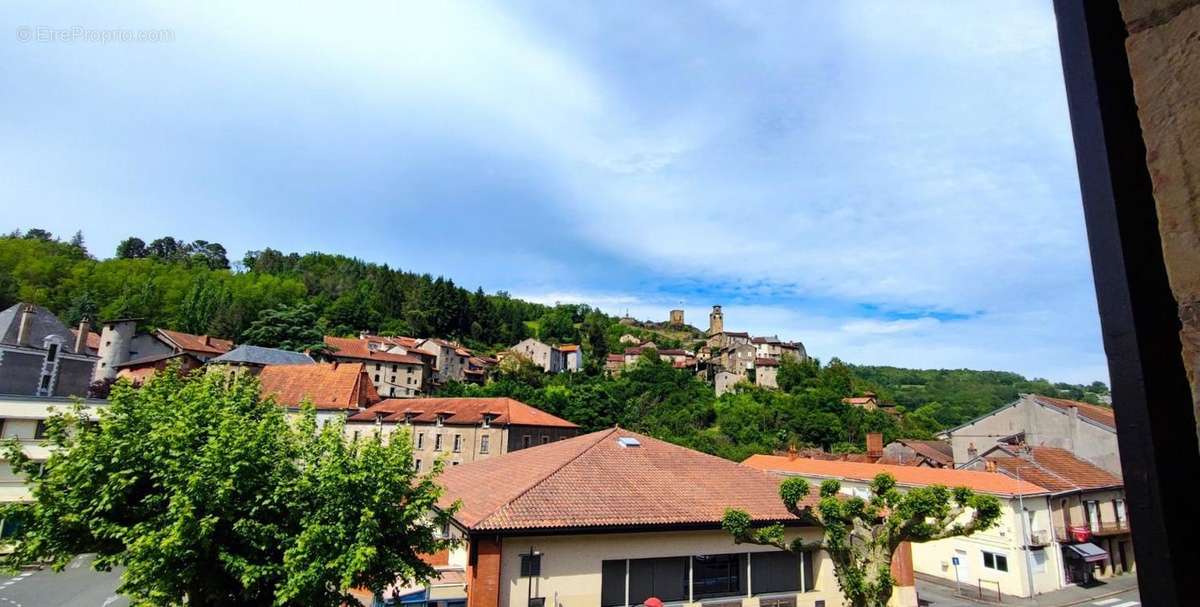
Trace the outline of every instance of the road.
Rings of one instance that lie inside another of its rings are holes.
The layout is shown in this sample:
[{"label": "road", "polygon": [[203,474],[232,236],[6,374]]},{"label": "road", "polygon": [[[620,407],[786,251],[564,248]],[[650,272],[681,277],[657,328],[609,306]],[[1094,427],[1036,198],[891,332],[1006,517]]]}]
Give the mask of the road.
[{"label": "road", "polygon": [[[1022,606],[1087,607],[1141,607],[1138,589],[1134,587],[1121,593],[1101,598],[1089,598],[1082,596],[1076,591],[1062,591],[1041,595],[1034,600],[1022,599],[1015,603],[1011,602],[1005,604]],[[939,585],[925,582],[919,580],[917,584],[921,607],[978,607],[992,603],[983,603],[971,601],[955,596],[954,589]],[[1095,592],[1104,593],[1104,588],[1098,588]]]},{"label": "road", "polygon": [[81,555],[75,559],[61,572],[56,573],[49,569],[23,571],[18,575],[5,579],[0,577],[0,607],[127,607],[130,601],[116,595],[115,590],[119,583],[120,571],[96,572],[91,568],[91,555]]}]

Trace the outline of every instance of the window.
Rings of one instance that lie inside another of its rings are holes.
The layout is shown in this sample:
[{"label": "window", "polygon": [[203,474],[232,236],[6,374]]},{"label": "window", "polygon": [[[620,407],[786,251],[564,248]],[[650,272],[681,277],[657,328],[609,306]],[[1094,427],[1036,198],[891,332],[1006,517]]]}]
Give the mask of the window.
[{"label": "window", "polygon": [[520,555],[520,577],[539,577],[541,574],[541,553],[535,553],[531,554],[525,553]]},{"label": "window", "polygon": [[528,607],[545,607],[545,597],[533,597],[528,599]]},{"label": "window", "polygon": [[443,447],[443,434],[436,434],[435,437],[434,450],[438,451],[442,451]]},{"label": "window", "polygon": [[41,439],[45,438],[47,429],[45,420],[38,420],[36,426],[34,435],[34,439]]},{"label": "window", "polygon": [[396,388],[393,387],[389,388],[389,396],[395,396],[395,389]]},{"label": "window", "polygon": [[375,366],[375,370],[377,370],[377,371],[381,369],[381,365],[380,363],[376,363]]},{"label": "window", "polygon": [[693,557],[692,567],[693,587],[693,594],[695,598],[709,598],[745,594],[744,578],[746,554],[736,554],[707,555]]},{"label": "window", "polygon": [[489,453],[490,443],[490,436],[485,435],[480,437],[480,453],[485,454]]},{"label": "window", "polygon": [[50,385],[51,381],[51,375],[47,374],[41,377],[40,389],[45,390],[49,390]]},{"label": "window", "polygon": [[440,427],[444,424],[445,415],[443,414],[437,414],[436,417],[436,425]]},{"label": "window", "polygon": [[492,414],[484,414],[482,418],[482,428],[490,428],[492,418]]},{"label": "window", "polygon": [[394,374],[398,369],[398,365],[393,363],[391,369]]},{"label": "window", "polygon": [[394,375],[392,377],[391,375],[389,382],[391,383],[395,383],[396,381],[396,379]]},{"label": "window", "polygon": [[50,343],[47,350],[46,360],[49,362],[53,362],[57,355],[59,346],[55,343]]},{"label": "window", "polygon": [[1032,569],[1034,573],[1045,573],[1047,566],[1047,557],[1045,549],[1040,548],[1036,548],[1031,551],[1033,564],[1032,565]]},{"label": "window", "polygon": [[375,382],[379,382],[380,380],[380,376],[377,372],[374,376],[374,380]]},{"label": "window", "polygon": [[453,452],[457,453],[461,452],[462,442],[462,438],[460,434],[455,434],[453,441]]},{"label": "window", "polygon": [[543,435],[541,438],[541,442],[542,444],[546,444],[550,441],[550,437],[547,435]]},{"label": "window", "polygon": [[810,591],[815,587],[814,572],[811,553],[806,552],[799,555],[789,552],[780,551],[776,552],[759,552],[750,554],[750,562],[752,589],[755,594],[806,591]]},{"label": "window", "polygon": [[1007,556],[1001,554],[983,551],[983,562],[985,568],[1003,572],[1008,572]]},{"label": "window", "polygon": [[353,432],[353,440],[356,441],[359,439],[360,435],[360,431],[357,430]]},{"label": "window", "polygon": [[424,449],[424,433],[416,433],[416,449]]},{"label": "window", "polygon": [[634,605],[642,604],[647,598],[656,597],[664,601],[683,601],[688,599],[688,579],[689,557],[678,557],[629,560],[629,604]]},{"label": "window", "polygon": [[419,459],[415,459],[414,462],[414,470],[419,472],[421,469],[421,460]]},{"label": "window", "polygon": [[532,442],[532,437],[529,435],[524,435],[522,439],[522,447],[527,448],[531,446]]}]

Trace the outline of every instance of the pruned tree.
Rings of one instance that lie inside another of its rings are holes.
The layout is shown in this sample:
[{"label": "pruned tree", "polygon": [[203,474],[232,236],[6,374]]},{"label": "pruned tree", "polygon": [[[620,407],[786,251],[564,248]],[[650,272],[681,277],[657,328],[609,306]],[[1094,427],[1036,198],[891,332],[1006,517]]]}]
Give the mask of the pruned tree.
[{"label": "pruned tree", "polygon": [[837,581],[847,604],[856,607],[885,607],[892,595],[894,582],[891,572],[892,556],[903,542],[919,543],[972,534],[992,527],[1001,515],[1000,502],[993,496],[977,494],[970,489],[935,486],[899,490],[892,475],[882,472],[870,482],[871,499],[840,495],[841,483],[831,479],[822,482],[815,506],[810,502],[810,484],[804,479],[792,476],[780,484],[780,496],[786,508],[799,520],[822,528],[822,538],[815,542],[805,542],[802,537],[788,540],[783,524],[756,527],[746,512],[730,508],[726,512],[721,526],[739,542],[767,545],[797,553],[808,550],[824,550],[832,560]]}]

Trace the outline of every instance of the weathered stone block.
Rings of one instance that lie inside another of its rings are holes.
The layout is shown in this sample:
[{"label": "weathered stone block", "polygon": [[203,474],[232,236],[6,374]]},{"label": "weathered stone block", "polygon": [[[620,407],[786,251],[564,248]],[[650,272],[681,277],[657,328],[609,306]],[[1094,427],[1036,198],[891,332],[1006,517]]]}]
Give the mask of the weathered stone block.
[{"label": "weathered stone block", "polygon": [[1200,4],[1200,0],[1120,0],[1119,3],[1124,21],[1131,32],[1135,32],[1167,22],[1187,8]]}]

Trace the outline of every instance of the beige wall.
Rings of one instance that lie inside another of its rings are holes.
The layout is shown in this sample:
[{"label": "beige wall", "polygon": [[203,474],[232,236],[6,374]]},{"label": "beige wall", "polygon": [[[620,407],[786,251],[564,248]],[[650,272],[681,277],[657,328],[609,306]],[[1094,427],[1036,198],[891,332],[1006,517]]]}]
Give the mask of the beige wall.
[{"label": "beige wall", "polygon": [[346,358],[346,362],[364,362],[365,370],[382,398],[409,398],[421,395],[426,382],[424,365],[376,361],[366,359]]},{"label": "beige wall", "polygon": [[[774,550],[768,547],[735,544],[728,534],[720,530],[672,532],[518,537],[503,538],[501,561],[500,606],[505,607],[526,607],[531,579],[519,577],[520,555],[532,549],[542,553],[542,575],[532,580],[535,597],[547,597],[547,606],[557,596],[557,607],[597,607],[601,597],[601,569],[603,560],[686,556],[710,554],[764,552]],[[828,607],[843,605],[831,562],[819,552],[814,563],[816,578],[814,591],[800,594],[800,605],[812,605],[815,600],[825,600]],[[742,600],[743,607],[758,607],[758,598]],[[818,537],[816,529],[804,530],[805,537],[815,541]],[[708,602],[724,602],[737,599],[708,599]]]},{"label": "beige wall", "polygon": [[950,432],[955,464],[961,466],[970,460],[969,447],[973,444],[980,455],[996,444],[1001,437],[1024,431],[1028,445],[1058,447],[1070,451],[1076,456],[1120,477],[1121,470],[1115,430],[1091,422],[1071,411],[1063,413],[1060,409],[1036,403],[1031,399],[1021,398],[1015,405],[1001,409],[970,424]]},{"label": "beige wall", "polygon": [[1200,271],[1200,168],[1200,86],[1200,4],[1200,0],[1119,0],[1130,35],[1126,41],[1139,117],[1147,150],[1147,161],[1152,181],[1165,262],[1169,280],[1178,305],[1181,322],[1182,357],[1191,382],[1197,433],[1200,437]]},{"label": "beige wall", "polygon": [[[17,439],[21,445],[23,453],[34,461],[44,461],[50,456],[50,449],[42,445],[43,439],[34,438],[39,421],[46,419],[55,412],[63,412],[72,406],[72,399],[60,398],[22,397],[12,397],[0,397],[0,420],[3,420],[0,429],[0,440]],[[30,491],[23,478],[14,472],[5,459],[0,459],[0,503],[11,501],[25,501],[31,499]],[[87,401],[86,410],[90,415],[95,416],[97,407],[106,405],[105,401],[94,401]]]},{"label": "beige wall", "polygon": [[[396,431],[411,431],[414,450],[414,458],[419,461],[418,471],[428,471],[436,459],[444,456],[447,466],[457,465],[506,453],[508,440],[507,427],[495,426],[486,429],[479,426],[455,425],[437,426],[433,424],[423,423],[408,425],[401,423],[385,423],[378,426],[373,422],[346,422],[345,431],[347,438],[365,438],[378,431],[387,439]],[[442,449],[435,449],[438,434],[442,435]],[[460,450],[454,451],[456,435],[460,440]],[[481,452],[483,442],[487,442],[487,453]]]}]

